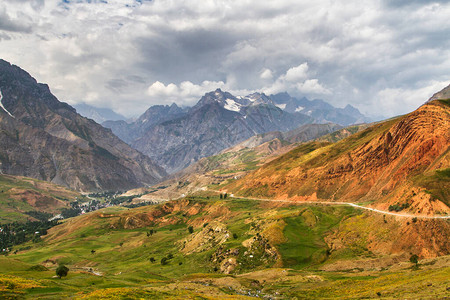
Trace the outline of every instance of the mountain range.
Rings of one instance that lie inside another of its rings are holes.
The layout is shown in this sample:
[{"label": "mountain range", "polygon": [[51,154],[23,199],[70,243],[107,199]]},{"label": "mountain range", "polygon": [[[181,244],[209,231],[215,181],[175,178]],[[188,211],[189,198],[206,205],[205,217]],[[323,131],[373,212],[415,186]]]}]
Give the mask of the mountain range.
[{"label": "mountain range", "polygon": [[345,125],[368,121],[357,109],[349,106],[343,109],[335,108],[321,100],[310,101],[305,98],[298,100],[290,96],[286,93],[269,96],[262,93],[254,93],[245,97],[233,95],[218,89],[205,95],[191,108],[181,108],[174,104],[167,106],[160,105],[151,107],[134,122],[130,123],[123,121],[106,121],[102,125],[109,128],[118,136],[136,149],[147,155],[159,163],[170,173],[177,172],[202,158],[216,154],[222,150],[233,146],[255,135],[272,131],[288,131],[309,123],[326,123],[332,120],[340,124]]},{"label": "mountain range", "polygon": [[7,174],[20,175],[36,178],[67,186],[80,191],[107,190],[119,190],[153,184],[166,175],[165,171],[146,156],[132,148],[118,138],[109,130],[91,120],[81,116],[70,105],[60,102],[50,91],[47,85],[38,83],[27,72],[3,60],[0,60],[0,171]]}]

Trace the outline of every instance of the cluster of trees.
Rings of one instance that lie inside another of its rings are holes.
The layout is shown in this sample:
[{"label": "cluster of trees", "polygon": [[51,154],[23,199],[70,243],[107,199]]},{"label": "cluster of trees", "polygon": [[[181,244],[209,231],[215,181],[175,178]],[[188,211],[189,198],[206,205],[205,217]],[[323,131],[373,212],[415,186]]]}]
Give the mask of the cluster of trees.
[{"label": "cluster of trees", "polygon": [[17,222],[5,224],[0,225],[0,251],[4,254],[8,252],[6,249],[11,250],[13,246],[21,244],[26,242],[32,240],[36,242],[40,240],[40,236],[47,234],[47,230],[52,227],[57,225],[59,223],[56,220],[52,221],[44,220],[46,221],[28,221],[24,223],[19,223]]},{"label": "cluster of trees", "polygon": [[407,209],[410,205],[409,203],[405,203],[401,204],[397,203],[393,205],[390,205],[388,209],[390,211],[394,211],[398,212],[404,209]]}]

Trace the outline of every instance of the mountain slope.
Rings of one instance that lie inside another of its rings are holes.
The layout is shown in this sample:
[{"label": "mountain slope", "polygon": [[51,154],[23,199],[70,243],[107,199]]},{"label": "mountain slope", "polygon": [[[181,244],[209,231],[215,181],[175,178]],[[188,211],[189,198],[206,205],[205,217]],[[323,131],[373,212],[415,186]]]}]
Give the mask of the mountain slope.
[{"label": "mountain slope", "polygon": [[298,113],[305,114],[313,118],[316,123],[325,123],[330,122],[346,126],[363,123],[371,122],[371,120],[359,112],[359,110],[349,104],[344,108],[337,108],[320,99],[310,101],[305,97],[299,99],[292,97],[286,92],[269,96],[275,104],[275,105],[290,113]]},{"label": "mountain slope", "polygon": [[[277,130],[289,130],[312,120],[308,117],[303,115],[293,115],[285,112],[273,105],[268,104],[235,97],[218,89],[203,96],[196,105],[186,113],[170,114],[170,119],[155,123],[151,126],[139,130],[143,134],[132,142],[132,146],[157,161],[170,173],[177,172],[203,157],[211,156],[244,140],[256,134]],[[147,118],[141,117],[140,119],[148,120]]]},{"label": "mountain slope", "polygon": [[157,124],[182,117],[186,114],[186,111],[179,107],[174,103],[171,105],[156,105],[152,106],[134,122],[128,123],[122,120],[115,121],[109,120],[102,123],[102,125],[110,129],[120,138],[124,141],[130,144],[131,143],[143,135],[151,127]]},{"label": "mountain slope", "polygon": [[70,105],[58,101],[51,93],[47,85],[37,83],[27,72],[2,60],[0,60],[0,87],[2,108],[0,112],[0,170],[6,174],[21,175],[41,179],[68,186],[81,191],[127,189],[155,183],[166,175],[165,171],[144,155],[133,149],[123,142],[108,130],[91,120],[80,116]]},{"label": "mountain slope", "polygon": [[249,195],[279,198],[340,200],[349,201],[371,201],[373,205],[386,210],[390,207],[394,209],[406,209],[419,213],[450,213],[450,194],[450,182],[449,178],[450,156],[449,150],[450,140],[450,112],[448,100],[434,100],[422,106],[410,114],[374,125],[335,144],[315,142],[303,145],[271,162],[244,178],[233,183],[227,188],[242,195]]},{"label": "mountain slope", "polygon": [[234,178],[240,178],[279,156],[293,149],[301,143],[316,139],[325,140],[331,139],[336,141],[348,136],[352,133],[365,129],[367,125],[356,125],[348,128],[338,129],[342,127],[334,124],[307,124],[288,132],[282,132],[276,131],[256,135],[230,148],[223,150],[218,154],[201,159],[197,162],[182,170],[169,176],[168,179],[162,182],[155,188],[131,190],[126,195],[132,195],[145,194],[135,201],[158,201],[161,199],[171,199],[176,198],[193,193],[199,190],[204,190],[206,186],[212,186],[217,187]]},{"label": "mountain slope", "polygon": [[70,207],[69,202],[77,199],[81,200],[82,195],[72,190],[50,183],[30,178],[7,175],[0,175],[0,224],[5,223],[20,222],[29,219],[33,220],[32,212],[59,213],[61,209]]}]

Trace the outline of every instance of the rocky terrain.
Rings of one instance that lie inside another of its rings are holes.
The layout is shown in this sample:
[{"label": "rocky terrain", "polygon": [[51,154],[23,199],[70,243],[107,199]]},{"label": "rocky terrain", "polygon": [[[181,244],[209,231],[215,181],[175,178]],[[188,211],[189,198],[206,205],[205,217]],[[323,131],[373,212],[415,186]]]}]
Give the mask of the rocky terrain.
[{"label": "rocky terrain", "polygon": [[230,148],[223,150],[218,154],[201,159],[197,162],[180,171],[170,175],[167,179],[159,184],[156,188],[138,189],[127,192],[127,195],[134,195],[145,194],[135,200],[138,201],[158,201],[158,199],[170,199],[175,198],[192,193],[209,185],[218,185],[223,183],[232,178],[239,178],[258,168],[264,164],[289,151],[302,143],[319,138],[320,139],[336,141],[348,136],[355,132],[364,129],[367,125],[357,125],[340,129],[341,125],[331,124],[308,124],[287,132],[275,131],[256,135]]},{"label": "rocky terrain", "polygon": [[155,183],[166,175],[165,171],[146,156],[133,149],[114,135],[111,131],[104,128],[92,120],[82,117],[69,105],[61,102],[52,95],[47,85],[38,83],[27,72],[1,59],[0,64],[0,101],[2,105],[0,112],[0,171],[7,174],[20,175],[40,179],[67,186],[80,191],[113,190],[123,190]]},{"label": "rocky terrain", "polygon": [[[219,89],[203,96],[194,107],[182,109],[175,104],[168,106],[152,106],[137,120],[129,124],[124,121],[107,121],[102,124],[107,127],[111,128],[113,132],[136,149],[148,155],[163,166],[170,173],[177,172],[202,158],[216,154],[225,149],[233,146],[255,135],[275,131],[287,132],[307,123],[328,123],[332,120],[344,125],[367,121],[356,109],[348,107],[344,109],[337,109],[321,100],[310,101],[306,99],[298,100],[286,94],[275,95],[270,97],[260,93],[256,93],[243,97],[236,97]],[[292,105],[297,105],[295,109],[291,109]],[[304,109],[300,111],[300,104]]]},{"label": "rocky terrain", "polygon": [[[280,157],[245,177],[232,183],[227,189],[241,195],[270,197],[284,199],[312,200],[316,199],[354,201],[368,201],[378,208],[410,211],[422,214],[450,213],[449,176],[450,115],[448,99],[437,99],[427,103],[408,115],[376,124],[339,142],[332,144],[328,142],[315,142],[304,144]],[[435,95],[434,99],[448,92],[447,88]]]}]

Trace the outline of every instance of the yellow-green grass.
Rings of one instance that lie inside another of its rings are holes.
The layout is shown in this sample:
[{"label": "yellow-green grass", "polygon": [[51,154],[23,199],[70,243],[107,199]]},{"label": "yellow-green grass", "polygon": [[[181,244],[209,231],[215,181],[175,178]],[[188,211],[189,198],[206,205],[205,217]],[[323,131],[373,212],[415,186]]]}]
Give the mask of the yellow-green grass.
[{"label": "yellow-green grass", "polygon": [[[84,198],[81,194],[63,187],[35,179],[17,176],[4,175],[0,175],[0,223],[22,222],[32,218],[24,212],[35,211],[39,211],[43,210],[55,212],[64,206],[64,202],[69,203],[69,201],[73,201],[77,198],[81,200]],[[63,201],[58,207],[49,206],[42,209],[39,207],[33,206],[27,201],[27,197],[30,197],[27,192],[31,193],[31,197],[37,196],[47,197],[54,200]]]},{"label": "yellow-green grass", "polygon": [[[145,226],[125,229],[117,224],[120,217],[128,217],[161,209],[161,205],[133,209],[111,208],[70,219],[49,231],[49,235],[38,243],[29,243],[21,246],[32,248],[0,258],[0,275],[5,276],[14,276],[35,282],[40,287],[18,290],[16,294],[26,297],[60,298],[65,297],[101,299],[117,294],[119,299],[147,298],[214,297],[221,295],[235,296],[241,292],[211,282],[216,279],[236,280],[253,294],[262,289],[268,296],[280,292],[288,298],[296,296],[310,298],[337,295],[346,287],[355,295],[357,291],[368,294],[371,286],[381,286],[383,273],[378,274],[376,278],[355,278],[352,274],[317,271],[323,263],[327,263],[329,253],[324,238],[336,229],[343,220],[363,230],[370,219],[351,207],[339,206],[334,207],[324,206],[288,205],[273,207],[267,203],[242,199],[221,200],[214,198],[209,200],[193,199],[179,211],[169,212],[161,218],[179,220],[174,223],[149,223]],[[257,257],[251,258],[243,253],[248,249],[242,243],[258,234],[265,234],[264,228],[275,221],[283,222],[281,242],[276,245],[283,266],[294,270],[291,274],[318,274],[326,281],[300,283],[295,280],[262,284],[257,284],[246,277],[236,277],[239,274],[272,268],[277,260],[273,259],[264,260]],[[194,235],[202,231],[204,222],[213,222],[217,219],[207,219],[208,215],[205,211],[215,206],[230,210],[220,220],[231,234],[236,234],[236,238],[230,237],[221,247],[225,249],[239,249],[238,265],[231,275],[221,274],[218,270],[219,264],[211,262],[211,255],[219,250],[219,245],[212,244],[210,249],[185,255],[180,248],[181,242],[191,236],[187,227],[194,223]],[[70,268],[68,277],[54,278],[57,264],[65,264]],[[192,285],[199,281],[206,280],[211,289],[198,293]],[[348,259],[355,258],[362,253],[349,249],[345,254],[337,254],[331,258],[338,261],[340,255]],[[174,255],[167,265],[161,265],[161,259],[169,254]],[[204,209],[197,213],[190,213],[195,206]],[[408,283],[412,279],[406,275],[402,282]],[[146,235],[151,229],[157,231],[152,235]],[[49,269],[34,267],[43,264]],[[150,262],[150,258],[155,258],[155,263]],[[181,290],[172,290],[178,286]]]}]

